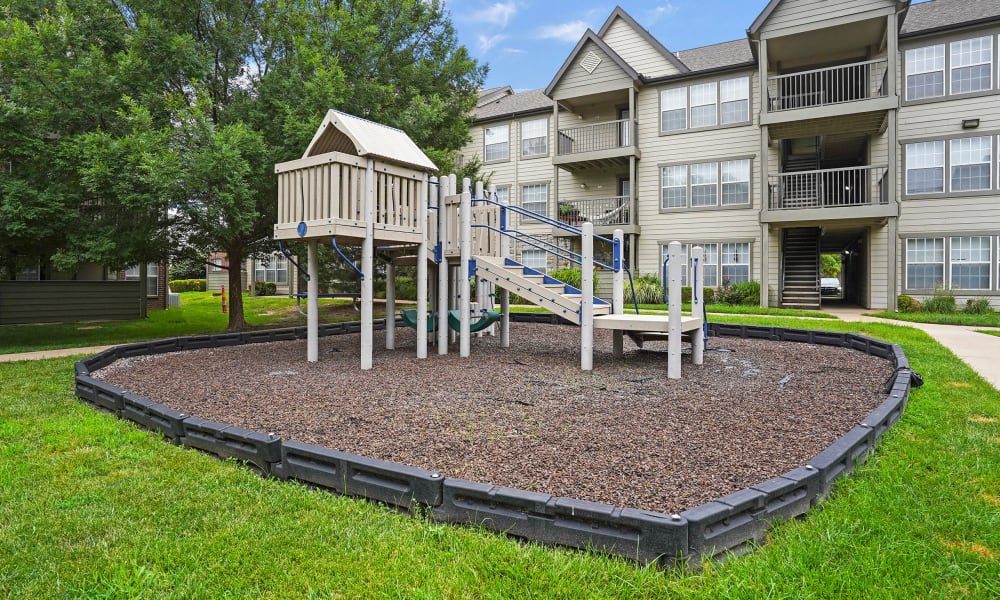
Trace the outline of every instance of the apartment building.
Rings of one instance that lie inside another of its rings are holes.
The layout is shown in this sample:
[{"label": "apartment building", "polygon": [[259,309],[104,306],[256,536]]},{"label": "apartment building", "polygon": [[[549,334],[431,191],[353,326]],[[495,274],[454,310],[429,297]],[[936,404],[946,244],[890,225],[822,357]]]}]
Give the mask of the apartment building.
[{"label": "apartment building", "polygon": [[[619,7],[597,32],[587,30],[546,89],[517,93],[508,87],[482,91],[465,157],[480,156],[491,181],[512,202],[574,225],[589,219],[599,234],[622,228],[633,273],[659,273],[666,244],[673,240],[707,248],[706,286],[751,279],[762,282],[762,305],[818,308],[820,253],[840,255],[845,301],[874,309],[892,308],[899,293],[923,298],[939,287],[952,287],[959,299],[988,296],[1000,307],[1000,172],[997,160],[1000,137],[1000,0],[937,0],[916,4],[895,0],[771,0],[739,40],[673,53]],[[528,221],[518,227],[569,246],[575,242],[555,228]],[[522,261],[537,267],[556,267],[559,261],[534,248],[521,246]]]}]

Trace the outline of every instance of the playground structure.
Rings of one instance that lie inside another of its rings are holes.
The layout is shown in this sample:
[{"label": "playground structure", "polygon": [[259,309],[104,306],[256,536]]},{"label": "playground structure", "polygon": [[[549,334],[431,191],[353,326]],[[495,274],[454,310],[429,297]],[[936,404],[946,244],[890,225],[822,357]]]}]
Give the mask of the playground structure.
[{"label": "playground structure", "polygon": [[[681,336],[690,336],[693,364],[702,364],[705,338],[702,294],[698,293],[703,276],[703,248],[693,248],[690,265],[682,264],[681,244],[670,243],[665,278],[669,290],[668,315],[625,314],[624,277],[627,268],[622,258],[622,231],[617,229],[611,239],[595,236],[590,221],[576,227],[498,200],[494,189],[465,180],[459,192],[456,177],[431,178],[436,167],[403,131],[330,110],[301,159],[275,165],[278,182],[278,220],[274,230],[275,239],[307,241],[307,361],[318,361],[318,244],[329,243],[338,251],[341,243],[361,246],[361,266],[352,265],[361,279],[361,369],[373,368],[374,277],[376,255],[386,262],[386,349],[395,349],[395,272],[398,265],[416,265],[416,307],[402,316],[417,331],[417,358],[427,358],[428,334],[435,333],[438,354],[447,354],[449,342],[458,337],[460,357],[470,356],[471,335],[499,323],[501,347],[510,347],[510,292],[514,293],[581,327],[580,364],[582,370],[592,370],[594,328],[614,331],[614,356],[623,356],[623,338],[626,333],[637,340],[666,338],[668,345],[668,378],[681,377]],[[581,267],[581,284],[579,289],[516,262],[511,255],[511,238]],[[558,228],[580,239],[579,254],[510,226],[512,214]],[[593,296],[595,265],[613,274],[613,290],[610,302]],[[682,269],[688,269],[693,286],[692,316],[681,315]],[[594,261],[594,237],[611,245],[614,254],[610,265]],[[429,264],[437,268],[437,284],[430,313]],[[471,279],[475,277],[479,318],[474,324]],[[483,309],[498,290],[501,306],[498,313]]]}]

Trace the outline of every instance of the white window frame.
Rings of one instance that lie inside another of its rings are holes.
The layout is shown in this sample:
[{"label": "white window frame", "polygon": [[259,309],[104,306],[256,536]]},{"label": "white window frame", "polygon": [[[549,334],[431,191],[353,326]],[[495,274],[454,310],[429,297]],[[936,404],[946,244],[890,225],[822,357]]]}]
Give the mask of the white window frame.
[{"label": "white window frame", "polygon": [[548,272],[548,253],[543,250],[537,249],[529,249],[525,248],[521,250],[521,264],[544,274]]},{"label": "white window frame", "polygon": [[[715,127],[719,125],[719,101],[718,82],[713,81],[689,86],[689,112],[688,121],[690,129],[697,129]],[[696,124],[696,109],[700,109],[697,114],[711,115],[711,122],[707,122]],[[707,110],[707,107],[712,107],[711,111]],[[711,101],[707,101],[710,97]]]},{"label": "white window frame", "polygon": [[[719,262],[720,266],[719,275],[719,285],[721,286],[723,280],[727,277],[725,273],[726,267],[746,267],[747,278],[736,281],[730,278],[729,281],[730,284],[753,280],[752,262],[751,258],[752,254],[752,244],[749,242],[722,242],[719,247]],[[745,256],[745,262],[731,262],[727,261],[727,256],[732,256],[735,246],[744,246],[746,251],[742,254]]]},{"label": "white window frame", "polygon": [[[701,246],[704,250],[703,278],[701,288],[718,288],[720,267],[718,250],[720,242],[693,242],[682,244],[681,252],[682,258],[687,267],[682,270],[682,286],[689,286],[688,278],[692,265],[689,257],[692,255],[692,249],[696,246]],[[662,277],[662,271],[663,261],[667,258],[668,244],[660,244],[661,254],[658,277]]]},{"label": "white window frame", "polygon": [[[728,125],[748,122],[750,119],[750,78],[746,76],[732,79],[723,80],[719,82],[719,123],[723,125]],[[741,118],[737,120],[727,120],[725,109],[727,105],[732,105],[741,103],[740,114]]]},{"label": "white window frame", "polygon": [[[987,191],[993,189],[993,136],[977,136],[949,139],[948,170],[948,191],[972,192],[977,191]],[[987,166],[988,181],[986,187],[955,189],[955,171],[956,167],[983,165]],[[977,151],[970,146],[973,139],[981,144],[986,142],[987,161],[973,161],[972,153]],[[970,156],[962,156],[963,152]],[[962,148],[967,144],[968,148]]]},{"label": "white window frame", "polygon": [[[948,244],[949,252],[948,261],[949,265],[948,272],[949,289],[977,291],[989,291],[993,289],[992,264],[992,254],[993,250],[992,241],[992,236],[983,235],[979,236],[960,236],[950,237]],[[976,265],[985,266],[987,271],[987,285],[983,287],[957,287],[955,283],[955,266]],[[984,260],[981,256],[975,261],[973,254],[983,250],[981,246],[977,248],[972,247],[972,240],[985,241],[986,245],[985,251],[986,255]],[[962,247],[963,242],[968,242],[968,247]]]},{"label": "white window frame", "polygon": [[[904,54],[905,73],[904,78],[904,87],[907,100],[921,100],[933,98],[940,98],[946,96],[948,92],[948,75],[946,71],[946,47],[944,43],[927,46],[923,46],[906,50]],[[917,98],[911,98],[908,83],[911,76],[924,75],[940,71],[942,80],[942,93],[938,95],[928,95]],[[933,56],[927,58],[926,53],[935,51]],[[935,52],[940,49],[940,58]],[[940,68],[937,67],[938,61],[940,61]],[[923,55],[918,58],[917,53]],[[917,67],[918,61],[921,66]]]},{"label": "white window frame", "polygon": [[[909,196],[914,196],[943,193],[947,188],[948,178],[945,149],[945,144],[943,140],[933,140],[928,141],[909,143],[905,145],[906,153],[904,169],[905,180],[904,185],[904,195]],[[928,191],[910,191],[910,172],[914,170],[940,169],[942,174],[941,189]],[[927,155],[921,153],[916,150],[934,147],[932,158],[940,157],[940,165],[928,161]],[[919,164],[914,164],[919,160]],[[940,151],[936,150],[939,146]]]},{"label": "white window frame", "polygon": [[[993,78],[993,35],[989,35],[959,40],[949,43],[948,91],[953,95],[961,95],[993,90],[997,84]],[[955,69],[989,65],[987,72],[989,76],[989,81],[987,86],[983,88],[960,91],[955,91]],[[985,51],[989,59],[985,62],[981,60],[977,62],[971,59],[971,55],[977,53],[982,54],[984,50],[981,46],[977,49],[961,50],[962,45],[971,45],[977,42],[983,43],[984,39],[988,46]],[[970,55],[968,60],[964,60],[966,54]]]},{"label": "white window frame", "polygon": [[[665,132],[682,131],[688,129],[688,96],[687,87],[680,87],[661,90],[660,97],[660,128],[661,132]],[[678,127],[665,128],[664,115],[667,113],[683,113],[683,125]],[[683,101],[683,107],[679,102]]]},{"label": "white window frame", "polygon": [[[904,288],[907,290],[918,290],[935,289],[924,287],[916,288],[911,285],[909,267],[912,265],[940,265],[941,269],[941,277],[940,284],[944,286],[947,282],[947,273],[945,269],[946,255],[945,257],[946,242],[946,238],[938,236],[939,237],[915,238],[906,238],[904,253],[905,258],[904,275]],[[935,253],[939,250],[936,248],[927,249],[926,242],[937,242],[940,241],[940,261],[936,260],[926,260],[929,252]],[[925,242],[924,247],[920,248],[915,247],[916,242]],[[915,254],[915,257],[924,260],[915,260],[910,256]],[[910,247],[912,242],[914,247]]]},{"label": "white window frame", "polygon": [[[692,163],[689,168],[689,195],[691,208],[703,208],[718,207],[720,202],[720,163],[716,162]],[[705,202],[702,198],[706,191],[712,202]]]},{"label": "white window frame", "polygon": [[[661,209],[665,210],[688,208],[689,190],[688,192],[689,182],[688,165],[671,165],[661,167]],[[667,189],[678,189],[684,189],[683,204],[670,206],[667,205]],[[668,171],[673,171],[678,174],[682,171],[684,180],[683,186],[677,185],[667,185],[668,179]]]},{"label": "white window frame", "polygon": [[147,297],[159,297],[159,263],[147,263]]},{"label": "white window frame", "polygon": [[[687,209],[705,210],[736,207],[750,207],[752,203],[752,160],[748,158],[738,158],[721,160],[660,166],[660,211]],[[679,175],[682,171],[684,175],[684,204],[667,205],[667,190],[680,189],[680,185],[667,185],[671,173]],[[746,193],[743,202],[724,202],[724,190],[735,184],[746,184]],[[696,188],[714,186],[714,203],[696,203],[695,196]],[[696,172],[702,172],[712,170],[711,180],[704,183],[696,183]],[[732,175],[735,168],[744,171],[739,175],[746,175],[747,179],[737,179]]]},{"label": "white window frame", "polygon": [[[734,160],[720,161],[720,185],[719,200],[720,206],[745,206],[751,203],[751,194],[752,164],[750,159],[738,159]],[[745,201],[734,202],[726,200],[726,187],[746,183]],[[738,169],[739,173],[735,173]],[[745,179],[741,176],[745,175]]]},{"label": "white window frame", "polygon": [[[548,217],[548,212],[549,197],[548,190],[548,183],[530,183],[521,186],[521,208]],[[539,193],[543,194],[543,199],[536,199],[535,196]],[[536,210],[532,205],[541,205],[542,210]]]},{"label": "white window frame", "polygon": [[[668,88],[660,90],[660,118],[659,128],[660,135],[686,131],[745,125],[752,123],[751,108],[751,79],[748,75],[733,78],[703,82],[686,86]],[[696,108],[714,106],[714,123],[695,124],[693,115]],[[724,105],[732,105],[738,103],[745,106],[740,111],[741,120],[724,119]],[[683,113],[683,124],[667,128],[664,117],[668,113]],[[708,96],[714,97],[712,102],[705,102],[703,97],[698,105],[694,103],[699,91],[709,92]]]},{"label": "white window frame", "polygon": [[[484,127],[484,162],[488,163],[508,161],[510,157],[510,124],[496,125]],[[500,136],[501,130],[503,133],[503,140],[490,140],[491,136],[495,137]],[[495,153],[491,159],[491,151]],[[500,155],[501,149],[502,145],[502,156]]]},{"label": "white window frame", "polygon": [[[548,117],[541,117],[543,118],[521,121],[520,125],[521,141],[521,154],[522,158],[546,156],[548,153]],[[528,145],[541,146],[538,148],[528,149]],[[534,129],[539,129],[542,135],[537,135],[538,131],[531,131]],[[536,134],[528,137],[527,133]],[[540,145],[535,140],[541,140]]]}]

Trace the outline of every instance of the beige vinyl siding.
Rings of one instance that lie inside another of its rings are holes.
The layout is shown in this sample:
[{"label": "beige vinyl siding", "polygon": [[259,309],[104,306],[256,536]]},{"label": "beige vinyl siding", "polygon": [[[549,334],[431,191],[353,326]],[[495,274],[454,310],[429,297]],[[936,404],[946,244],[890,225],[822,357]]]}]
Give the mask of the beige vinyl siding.
[{"label": "beige vinyl siding", "polygon": [[[596,45],[592,42],[587,42],[572,62],[553,91],[552,96],[555,100],[620,89],[626,89],[632,85],[632,79],[619,67],[617,63]],[[590,51],[601,59],[593,73],[588,73],[580,64]]]},{"label": "beige vinyl siding", "polygon": [[815,26],[820,27],[829,20],[845,17],[856,17],[871,11],[882,11],[886,9],[894,9],[897,3],[893,0],[784,0],[776,8],[762,28],[760,32],[773,32],[778,30],[790,28]]},{"label": "beige vinyl siding", "polygon": [[768,278],[767,282],[768,296],[768,306],[780,306],[780,298],[781,252],[782,229],[774,226],[770,226],[768,232]]},{"label": "beige vinyl siding", "polygon": [[872,309],[885,309],[889,307],[888,300],[888,246],[889,242],[888,227],[872,227],[870,231],[867,258],[868,268],[867,289],[865,289],[865,278],[861,277],[861,299],[868,298],[869,303],[868,307]]},{"label": "beige vinyl siding", "polygon": [[617,17],[602,39],[634,69],[647,77],[656,77],[679,74],[678,70],[670,61],[651,45],[623,19]]},{"label": "beige vinyl siding", "polygon": [[[977,131],[1000,131],[1000,97],[993,95],[948,100],[903,106],[899,111],[897,126],[899,138],[902,144],[909,138],[920,138],[959,135],[977,136]],[[962,119],[977,118],[981,120],[978,129],[962,130]]]}]

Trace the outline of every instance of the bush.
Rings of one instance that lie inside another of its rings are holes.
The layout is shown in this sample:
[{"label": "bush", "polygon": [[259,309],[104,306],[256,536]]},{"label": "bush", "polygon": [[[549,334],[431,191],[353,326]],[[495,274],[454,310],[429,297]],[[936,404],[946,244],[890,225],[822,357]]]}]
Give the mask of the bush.
[{"label": "bush", "polygon": [[276,284],[272,282],[267,282],[257,281],[254,285],[254,296],[272,296],[276,294]]},{"label": "bush", "polygon": [[[706,304],[713,302],[715,292],[714,288],[702,288],[702,294],[701,301]],[[693,288],[690,286],[684,286],[682,289],[682,303],[690,303],[692,300],[692,292]]]},{"label": "bush", "polygon": [[[641,275],[633,281],[636,302],[640,304],[664,304],[662,283],[658,277],[654,275]],[[630,288],[626,287],[625,294],[627,303],[632,301]]]},{"label": "bush", "polygon": [[921,307],[919,302],[911,296],[904,294],[898,296],[897,301],[897,311],[903,313],[914,313],[919,312]]},{"label": "bush", "polygon": [[954,293],[950,290],[942,288],[935,289],[934,296],[924,301],[922,311],[927,313],[948,314],[957,312],[957,305]]},{"label": "bush", "polygon": [[734,284],[724,280],[723,284],[714,295],[714,302],[720,304],[753,306],[758,305],[760,301],[760,283],[755,281],[740,282]]},{"label": "bush", "polygon": [[985,297],[978,297],[974,299],[968,299],[966,302],[966,306],[963,312],[970,314],[992,314],[994,311],[989,298]]},{"label": "bush", "polygon": [[207,290],[207,283],[206,279],[178,279],[169,281],[170,291],[174,293],[197,291],[203,292]]},{"label": "bush", "polygon": [[[564,268],[548,272],[549,276],[575,288],[581,289],[582,271],[577,268]],[[599,276],[595,268],[593,279],[593,287],[596,294]]]}]

